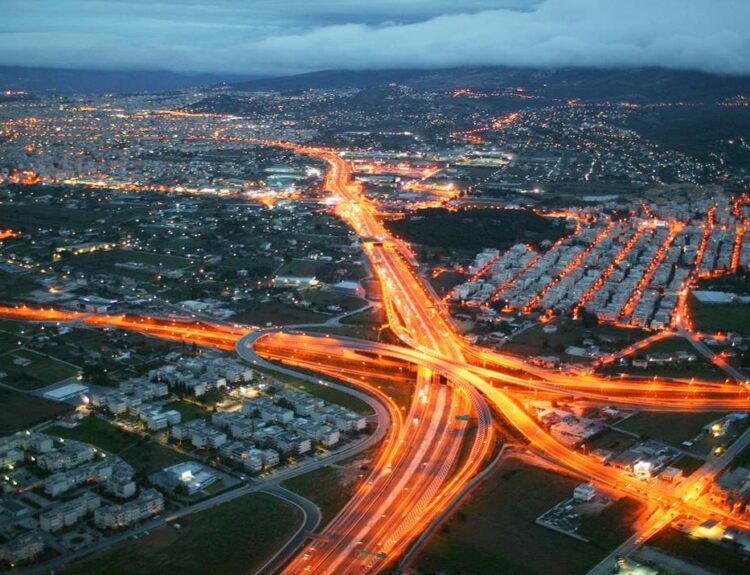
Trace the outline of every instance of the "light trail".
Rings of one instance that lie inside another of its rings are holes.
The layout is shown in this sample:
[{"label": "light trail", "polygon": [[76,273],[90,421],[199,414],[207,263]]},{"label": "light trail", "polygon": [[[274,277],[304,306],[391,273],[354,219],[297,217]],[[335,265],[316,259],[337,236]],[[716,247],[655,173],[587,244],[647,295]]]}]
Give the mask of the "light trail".
[{"label": "light trail", "polygon": [[10,229],[0,229],[0,241],[10,238],[16,237],[20,236],[20,232]]},{"label": "light trail", "polygon": [[[351,181],[351,166],[333,150],[285,143],[252,141],[282,147],[325,160],[331,166],[324,177],[324,188],[335,197],[334,210],[362,239],[363,249],[380,284],[389,326],[407,347],[343,338],[317,337],[301,334],[271,333],[257,340],[255,351],[269,358],[362,385],[385,369],[394,370],[394,360],[406,361],[417,367],[419,376],[409,414],[412,420],[397,420],[370,476],[372,483],[361,484],[354,497],[326,529],[328,543],[318,552],[309,550],[294,559],[286,573],[349,573],[353,571],[381,571],[423,531],[479,470],[491,451],[493,434],[484,399],[488,400],[501,416],[526,439],[533,450],[581,476],[668,511],[668,518],[682,514],[701,519],[717,519],[746,529],[750,524],[705,501],[698,501],[693,490],[685,494],[656,482],[641,482],[559,443],[537,422],[518,399],[533,388],[548,393],[586,397],[606,402],[703,410],[748,410],[748,392],[743,386],[699,381],[610,380],[589,374],[556,372],[528,365],[520,359],[472,346],[456,330],[441,304],[414,271],[412,254],[407,245],[393,238],[378,219],[376,206],[364,195],[361,184]],[[26,308],[0,308],[0,315],[38,321],[75,322],[95,326],[110,325],[158,337],[232,350],[248,328],[201,322],[182,322],[169,318],[98,315]],[[455,424],[455,415],[470,407],[478,423],[468,458],[456,460],[466,434],[453,432],[464,427]],[[636,230],[616,258],[615,266],[627,255],[645,229],[645,225]],[[421,470],[420,460],[428,452],[439,454]],[[447,378],[450,388],[432,382],[437,373]],[[377,549],[365,555],[357,551],[358,542]],[[598,281],[606,280],[607,268]],[[577,306],[586,304],[586,295]]]}]

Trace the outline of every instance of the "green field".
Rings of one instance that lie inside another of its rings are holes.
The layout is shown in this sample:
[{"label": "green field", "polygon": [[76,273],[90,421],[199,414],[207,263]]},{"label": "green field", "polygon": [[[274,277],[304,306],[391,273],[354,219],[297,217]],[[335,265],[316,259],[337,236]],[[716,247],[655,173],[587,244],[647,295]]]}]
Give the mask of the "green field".
[{"label": "green field", "polygon": [[354,325],[342,325],[340,326],[326,326],[306,328],[304,332],[328,334],[332,336],[341,336],[374,341],[386,341],[383,338],[383,331],[374,326]]},{"label": "green field", "polygon": [[351,315],[342,319],[340,323],[353,326],[363,326],[378,327],[386,320],[382,307],[372,307],[360,313]]},{"label": "green field", "polygon": [[33,278],[30,274],[11,274],[0,270],[0,297],[6,300],[14,300],[29,292],[39,288],[40,286]]},{"label": "green field", "polygon": [[499,210],[488,208],[450,210],[443,208],[426,208],[410,213],[404,218],[385,221],[386,226],[394,235],[415,244],[456,249],[479,250],[489,245],[504,248],[520,241],[531,243],[537,243],[543,240],[555,240],[565,233],[559,219],[542,218],[529,210]]},{"label": "green field", "polygon": [[108,251],[101,251],[64,258],[60,262],[85,271],[96,272],[105,272],[142,279],[152,278],[158,272],[145,269],[132,269],[115,266],[116,263],[128,263],[132,262],[152,266],[165,271],[189,267],[193,263],[186,258],[159,253],[119,249]]},{"label": "green field", "polygon": [[635,522],[642,511],[642,504],[635,500],[627,498],[621,498],[599,513],[590,515],[583,515],[579,529],[579,534],[605,548],[615,548],[628,538],[632,533],[631,525]]},{"label": "green field", "polygon": [[[106,218],[111,225],[133,218],[145,212],[144,208],[136,207],[126,208],[93,210],[88,208],[68,208],[61,205],[45,205],[34,203],[28,205],[0,206],[0,227],[10,227],[23,230],[37,230],[41,228],[63,228],[84,229],[90,227],[99,219]],[[43,194],[50,193],[51,188],[44,188]],[[33,194],[35,190],[31,188],[28,193]],[[57,190],[69,189],[61,187]]]},{"label": "green field", "polygon": [[0,331],[11,333],[18,335],[29,335],[36,330],[35,324],[30,324],[29,322],[12,320],[3,318],[4,319],[0,319]]},{"label": "green field", "polygon": [[684,455],[674,462],[671,463],[671,466],[682,470],[685,477],[689,476],[703,465],[705,461],[688,455]]},{"label": "green field", "polygon": [[704,566],[713,572],[717,571],[728,575],[746,573],[750,573],[750,557],[742,554],[727,547],[718,545],[705,540],[697,539],[673,529],[666,528],[649,540],[647,544],[659,548],[670,554],[683,559],[688,562]]},{"label": "green field", "polygon": [[591,339],[598,343],[600,335],[612,340],[614,346],[618,349],[639,340],[645,333],[636,329],[627,329],[606,325],[600,325],[589,329],[584,327],[581,321],[562,318],[555,321],[553,325],[558,328],[556,332],[547,334],[543,330],[545,326],[538,324],[515,335],[508,342],[503,345],[502,350],[521,356],[546,355],[553,354],[559,355],[565,361],[580,363],[590,362],[592,358],[573,356],[563,353],[568,346],[581,346],[584,339]]},{"label": "green field", "polygon": [[428,544],[417,564],[418,571],[425,573],[459,573],[463,575],[496,575],[506,573],[516,575],[578,575],[589,570],[629,535],[629,524],[636,511],[631,503],[614,504],[611,511],[586,519],[585,526],[592,543],[585,543],[534,523],[541,514],[570,496],[579,480],[512,460],[503,464],[495,474],[481,486]]},{"label": "green field", "polygon": [[302,520],[301,512],[295,507],[273,496],[254,492],[212,509],[180,519],[181,529],[165,526],[155,530],[149,535],[136,541],[130,541],[91,557],[61,571],[65,575],[201,575],[205,574],[242,575],[255,572],[295,532]]},{"label": "green field", "polygon": [[317,260],[299,259],[295,259],[283,265],[277,270],[275,275],[280,276],[289,276],[318,277],[328,268],[332,267],[332,263]]},{"label": "green field", "polygon": [[209,415],[208,409],[202,405],[192,401],[180,400],[168,404],[164,406],[164,410],[176,410],[181,414],[183,423],[197,418],[206,419]]},{"label": "green field", "polygon": [[597,449],[603,449],[615,452],[621,452],[633,445],[637,440],[629,435],[610,428],[605,428],[604,430],[586,442],[587,449],[590,451]]},{"label": "green field", "polygon": [[637,351],[631,358],[641,358],[645,359],[647,355],[658,353],[673,353],[683,351],[696,355],[696,360],[692,362],[669,365],[651,365],[645,369],[626,366],[613,365],[604,371],[610,374],[626,373],[647,378],[655,376],[666,378],[673,378],[684,379],[697,378],[711,380],[724,380],[728,375],[709,361],[697,351],[687,339],[675,336],[657,340],[650,345]]},{"label": "green field", "polygon": [[750,468],[750,445],[741,451],[734,459],[731,464],[731,468],[742,467]]},{"label": "green field", "polygon": [[119,456],[132,466],[136,471],[148,475],[165,467],[176,464],[189,459],[188,457],[168,448],[149,441],[145,438],[124,430],[95,416],[89,416],[73,429],[57,426],[48,428],[45,432],[51,435],[92,444],[104,450]]},{"label": "green field", "polygon": [[281,302],[272,300],[267,302],[254,302],[247,306],[233,317],[231,321],[259,326],[264,326],[269,322],[275,325],[279,325],[313,323],[319,323],[330,319],[330,315],[322,314],[308,309],[295,307]]},{"label": "green field", "polygon": [[0,331],[0,353],[5,353],[11,350],[19,348],[23,346],[25,342],[25,338],[15,334],[3,331]]},{"label": "green field", "polygon": [[332,305],[340,307],[342,311],[332,312],[336,314],[352,311],[361,308],[366,305],[366,301],[358,297],[326,290],[309,290],[304,293],[304,299],[310,303],[313,307],[319,310],[329,312],[325,308]]},{"label": "green field", "polygon": [[675,445],[679,445],[683,441],[691,439],[700,433],[701,429],[707,424],[722,417],[722,413],[665,413],[641,412],[627,419],[618,426],[623,429],[661,441]]},{"label": "green field", "polygon": [[68,411],[72,406],[46,400],[27,393],[0,388],[0,435],[22,430]]},{"label": "green field", "polygon": [[[22,390],[31,390],[40,388],[78,375],[79,369],[55,359],[25,350],[21,350],[0,355],[0,369],[8,374],[5,378],[1,378],[0,382]],[[32,361],[28,366],[14,365],[15,356]]]},{"label": "green field", "polygon": [[688,340],[682,337],[669,337],[655,341],[645,348],[639,351],[638,354],[655,353],[668,353],[680,351],[685,351],[697,354],[696,350]]},{"label": "green field", "polygon": [[750,335],[750,305],[732,304],[707,304],[701,303],[694,297],[690,297],[690,304],[691,312],[695,329],[706,333],[731,331],[746,336]]},{"label": "green field", "polygon": [[344,474],[337,468],[326,466],[283,482],[284,487],[310,500],[320,508],[322,516],[321,527],[325,526],[346,504],[352,496],[357,483],[353,481],[349,482],[344,480]]}]

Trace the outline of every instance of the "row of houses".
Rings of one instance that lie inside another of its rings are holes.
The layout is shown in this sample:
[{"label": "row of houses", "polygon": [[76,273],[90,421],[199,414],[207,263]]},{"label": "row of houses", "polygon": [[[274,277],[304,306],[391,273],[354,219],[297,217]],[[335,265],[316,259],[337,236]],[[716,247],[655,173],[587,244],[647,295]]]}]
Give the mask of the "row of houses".
[{"label": "row of houses", "polygon": [[158,514],[164,510],[164,498],[158,490],[152,488],[142,489],[138,497],[123,504],[115,504],[97,508],[94,513],[94,522],[100,529],[120,529]]},{"label": "row of houses", "polygon": [[194,358],[183,358],[178,363],[174,363],[158,368],[149,371],[147,375],[150,380],[164,383],[168,385],[170,389],[187,391],[198,397],[214,389],[220,389],[232,385],[237,385],[252,382],[254,378],[254,371],[239,362],[222,357],[205,356]]},{"label": "row of houses", "polygon": [[97,453],[97,449],[88,444],[77,442],[68,442],[59,449],[53,450],[38,456],[37,460],[37,464],[42,470],[50,472],[58,472],[72,469],[92,460]]},{"label": "row of houses", "polygon": [[169,388],[166,383],[158,382],[154,383],[140,378],[136,380],[127,380],[121,383],[119,390],[101,390],[91,393],[91,403],[94,407],[105,408],[115,415],[136,412],[145,404],[156,399],[163,398],[169,395]]},{"label": "row of houses", "polygon": [[113,464],[111,460],[107,459],[102,459],[95,461],[91,461],[80,465],[74,468],[56,472],[44,479],[43,485],[46,494],[52,497],[57,497],[85,483],[101,483],[106,481],[111,477],[113,469]]},{"label": "row of houses", "polygon": [[273,449],[258,449],[254,444],[241,441],[229,441],[219,448],[219,452],[221,456],[229,460],[242,465],[244,469],[251,473],[257,473],[265,469],[271,468],[279,465],[280,461],[279,453]]},{"label": "row of houses", "polygon": [[59,531],[65,527],[69,527],[75,524],[83,517],[99,508],[101,504],[101,499],[97,494],[87,491],[78,497],[60,505],[50,510],[40,514],[39,519],[40,528],[44,531],[51,533]]}]

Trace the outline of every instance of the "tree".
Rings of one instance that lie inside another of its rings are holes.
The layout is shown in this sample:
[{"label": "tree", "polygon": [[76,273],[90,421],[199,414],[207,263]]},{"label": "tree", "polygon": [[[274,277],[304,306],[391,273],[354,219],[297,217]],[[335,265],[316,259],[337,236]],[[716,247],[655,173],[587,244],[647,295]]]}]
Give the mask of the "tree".
[{"label": "tree", "polygon": [[598,326],[598,319],[596,315],[589,312],[584,308],[582,308],[580,317],[581,317],[582,326],[588,329],[593,328]]}]

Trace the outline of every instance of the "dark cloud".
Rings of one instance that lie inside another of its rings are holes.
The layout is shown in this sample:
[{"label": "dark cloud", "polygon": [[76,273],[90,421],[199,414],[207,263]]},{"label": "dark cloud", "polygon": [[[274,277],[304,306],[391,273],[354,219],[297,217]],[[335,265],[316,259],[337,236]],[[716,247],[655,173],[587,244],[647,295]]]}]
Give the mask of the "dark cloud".
[{"label": "dark cloud", "polygon": [[657,66],[739,74],[750,74],[750,0],[430,0],[66,0],[2,0],[3,25],[0,32],[0,60],[1,64],[91,68],[166,69],[181,71],[281,74],[336,68],[363,69],[499,64],[544,67],[567,66]]}]

